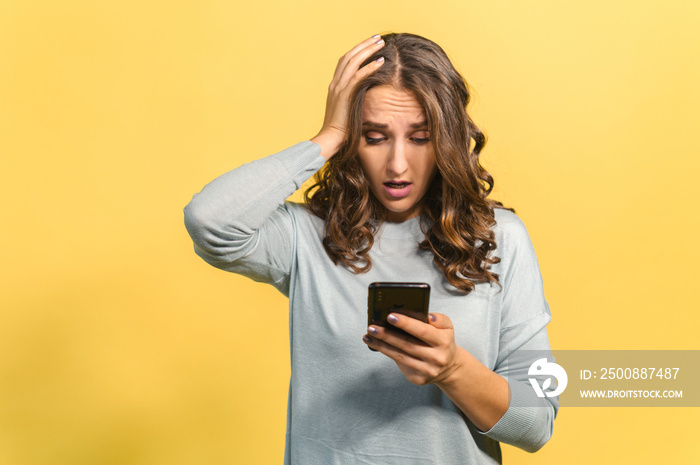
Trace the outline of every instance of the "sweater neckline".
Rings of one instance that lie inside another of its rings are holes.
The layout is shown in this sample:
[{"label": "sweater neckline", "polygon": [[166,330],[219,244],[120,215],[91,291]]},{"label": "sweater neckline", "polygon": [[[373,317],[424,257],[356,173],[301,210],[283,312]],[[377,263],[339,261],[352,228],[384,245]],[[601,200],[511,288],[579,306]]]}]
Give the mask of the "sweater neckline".
[{"label": "sweater neckline", "polygon": [[403,238],[409,238],[424,237],[425,235],[421,229],[419,216],[417,216],[400,223],[397,223],[385,221],[380,223],[377,235],[384,238],[396,239]]}]

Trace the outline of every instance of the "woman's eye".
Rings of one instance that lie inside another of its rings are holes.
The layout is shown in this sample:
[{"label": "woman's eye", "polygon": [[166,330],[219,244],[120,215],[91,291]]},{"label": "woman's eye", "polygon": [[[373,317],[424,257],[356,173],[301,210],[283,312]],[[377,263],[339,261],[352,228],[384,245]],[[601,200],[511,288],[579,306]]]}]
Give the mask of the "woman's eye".
[{"label": "woman's eye", "polygon": [[[387,139],[386,137],[370,137],[369,135],[365,135],[365,139],[368,144],[374,145],[378,144]],[[431,139],[428,137],[424,138],[411,138],[410,140],[420,145],[428,143]]]},{"label": "woman's eye", "polygon": [[365,135],[365,139],[368,144],[378,144],[382,141],[386,139],[387,138],[373,138],[367,135]]}]

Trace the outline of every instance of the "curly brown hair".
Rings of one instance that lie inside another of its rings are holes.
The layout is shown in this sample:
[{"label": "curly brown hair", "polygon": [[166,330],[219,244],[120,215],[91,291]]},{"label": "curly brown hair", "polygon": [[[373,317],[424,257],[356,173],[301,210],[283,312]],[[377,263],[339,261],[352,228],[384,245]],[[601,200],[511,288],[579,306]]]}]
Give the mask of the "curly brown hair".
[{"label": "curly brown hair", "polygon": [[357,84],[352,93],[349,110],[349,137],[345,144],[315,176],[315,184],[305,191],[306,206],[325,222],[324,248],[335,264],[342,263],[356,273],[367,272],[372,265],[369,255],[379,223],[386,220],[386,210],[371,192],[358,158],[358,149],[362,135],[362,119],[364,99],[368,90],[376,86],[387,85],[413,94],[425,111],[438,170],[421,203],[420,223],[426,237],[418,248],[433,251],[435,264],[441,269],[447,282],[465,294],[472,291],[476,283],[491,282],[498,283],[498,274],[491,272],[490,267],[501,260],[489,253],[496,248],[494,231],[490,228],[495,224],[494,208],[503,206],[500,202],[487,198],[494,186],[493,177],[480,165],[479,156],[487,140],[466,112],[470,97],[466,81],[454,67],[440,46],[420,36],[406,33],[381,35],[386,45],[362,63],[362,67],[383,55],[384,64]]}]

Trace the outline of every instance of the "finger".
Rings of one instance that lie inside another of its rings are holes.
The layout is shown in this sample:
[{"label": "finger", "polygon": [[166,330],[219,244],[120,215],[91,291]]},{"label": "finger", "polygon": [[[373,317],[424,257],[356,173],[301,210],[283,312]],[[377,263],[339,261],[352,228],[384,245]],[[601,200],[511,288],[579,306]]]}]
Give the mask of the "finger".
[{"label": "finger", "polygon": [[403,330],[424,342],[428,345],[432,347],[445,343],[445,336],[441,331],[451,328],[451,321],[449,328],[440,328],[433,326],[429,319],[429,323],[425,323],[414,318],[395,313],[388,315],[387,321],[394,326]]},{"label": "finger", "polygon": [[367,334],[363,339],[369,347],[383,354],[393,360],[409,381],[418,385],[424,385],[435,379],[439,374],[439,370],[435,367],[428,364],[423,360],[415,357],[385,342],[372,337]]},{"label": "finger", "polygon": [[398,362],[415,368],[421,366],[424,362],[420,359],[383,340],[376,337],[378,336],[364,335],[363,340],[368,346]]},{"label": "finger", "polygon": [[377,66],[383,64],[383,60],[375,60],[370,64],[374,64],[376,66],[365,66],[360,68],[361,64],[367,60],[370,56],[384,46],[384,42],[383,41],[362,50],[349,60],[338,80],[338,86],[343,89],[350,87],[362,77],[370,72],[375,70]]},{"label": "finger", "polygon": [[[340,82],[336,83],[336,86],[333,90],[340,92],[345,92],[345,94],[340,94],[348,96],[349,91],[354,88],[356,84],[367,76],[374,72],[385,63],[384,57],[380,57],[364,66],[351,75],[347,75],[342,77]],[[354,65],[350,64],[347,69],[351,69]]]},{"label": "finger", "polygon": [[370,336],[418,359],[423,360],[430,356],[430,346],[421,340],[408,334],[399,332],[390,328],[386,328],[376,325],[369,325],[368,332]]},{"label": "finger", "polygon": [[370,62],[366,65],[359,69],[350,79],[347,84],[348,87],[351,88],[359,81],[377,70],[381,66],[385,63],[385,58],[382,56]]},{"label": "finger", "polygon": [[384,41],[380,39],[376,39],[372,38],[368,44],[364,42],[344,56],[338,66],[334,80],[337,86],[343,88],[347,87],[349,83],[358,71],[361,63],[378,50],[384,46]]},{"label": "finger", "polygon": [[367,39],[366,39],[358,44],[349,51],[344,54],[339,60],[338,64],[336,68],[336,75],[341,75],[351,58],[353,57],[362,50],[370,47],[378,41],[381,40],[381,36],[376,35]]},{"label": "finger", "polygon": [[453,325],[450,318],[446,315],[438,313],[430,313],[428,321],[433,326],[439,329],[454,329]]}]

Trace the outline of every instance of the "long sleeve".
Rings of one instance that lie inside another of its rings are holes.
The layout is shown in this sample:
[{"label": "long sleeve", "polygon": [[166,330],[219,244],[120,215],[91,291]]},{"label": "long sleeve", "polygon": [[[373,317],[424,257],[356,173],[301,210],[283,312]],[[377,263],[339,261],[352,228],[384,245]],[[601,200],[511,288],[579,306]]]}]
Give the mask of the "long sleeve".
[{"label": "long sleeve", "polygon": [[509,382],[511,394],[509,408],[502,418],[485,434],[493,439],[533,452],[542,447],[551,437],[553,430],[553,423],[559,407],[557,399],[549,397],[538,398],[530,383],[528,372],[531,364],[539,357],[551,355],[546,326],[551,320],[549,308],[544,296],[542,279],[534,249],[524,226],[518,217],[506,211],[499,211],[498,220],[503,232],[499,245],[503,266],[499,268],[503,288],[500,295],[502,299],[501,326],[499,336],[499,353],[495,371]]},{"label": "long sleeve", "polygon": [[270,283],[287,296],[289,291],[289,275],[293,260],[294,234],[293,219],[285,199],[301,187],[302,183],[322,167],[325,161],[320,155],[320,146],[310,141],[303,141],[280,152],[244,165],[220,176],[205,186],[184,209],[185,225],[194,243],[195,252],[208,263],[218,268],[247,276],[257,281]]}]

